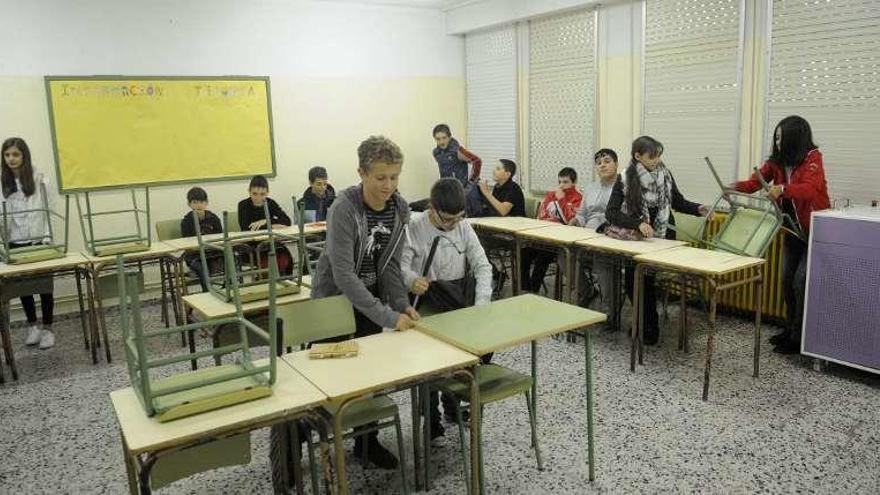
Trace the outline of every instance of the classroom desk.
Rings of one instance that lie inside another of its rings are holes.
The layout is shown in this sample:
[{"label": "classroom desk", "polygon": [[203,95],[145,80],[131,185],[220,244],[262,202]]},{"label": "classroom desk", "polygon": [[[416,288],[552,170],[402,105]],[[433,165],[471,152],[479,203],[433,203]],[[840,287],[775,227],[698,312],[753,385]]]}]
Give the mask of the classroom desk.
[{"label": "classroom desk", "polygon": [[[236,315],[236,306],[232,303],[223,301],[209,291],[185,296],[183,300],[184,304],[192,309],[202,321],[207,321]],[[276,306],[284,305],[309,300],[311,296],[311,289],[305,285],[300,288],[300,293],[281,296],[276,299]],[[242,310],[244,314],[253,314],[269,310],[268,298],[242,304]]]},{"label": "classroom desk", "polygon": [[[327,402],[327,396],[301,375],[279,359],[276,366],[277,373],[272,395],[256,400],[163,423],[147,416],[134,391],[131,387],[111,392],[110,396],[120,430],[130,493],[150,493],[150,474],[155,462],[163,457],[190,447],[266,427],[306,417],[321,425],[322,418],[313,411]],[[254,362],[257,366],[267,363],[267,358]]]},{"label": "classroom desk", "polygon": [[[87,282],[88,296],[88,304],[90,311],[98,316],[90,321],[95,328],[92,332],[97,338],[99,334],[104,341],[105,356],[108,363],[112,361],[105,316],[103,309],[103,298],[101,292],[100,276],[103,270],[109,267],[115,271],[116,256],[94,256],[90,254],[83,253],[88,262],[84,273]],[[164,242],[152,242],[148,250],[123,254],[123,262],[126,267],[136,263],[140,268],[143,264],[158,263],[160,268],[160,279],[164,285],[167,278],[164,273],[165,265],[162,260],[170,255],[175,251],[174,247]],[[97,363],[97,355],[96,346],[100,345],[100,340],[92,339],[92,352],[93,362]],[[167,307],[163,299],[163,314],[167,315]]]},{"label": "classroom desk", "polygon": [[[371,397],[376,394],[405,389],[430,381],[451,376],[459,376],[469,382],[472,401],[477,402],[479,393],[474,376],[474,370],[479,361],[477,357],[456,347],[415,331],[387,332],[355,339],[359,346],[358,356],[338,359],[310,359],[307,351],[294,352],[280,357],[339,405],[336,416],[332,418],[338,485],[342,494],[348,493],[345,469],[345,457],[341,419],[345,410],[358,400]],[[471,485],[476,492],[479,487],[479,411],[475,410],[470,424],[471,438]],[[421,442],[418,423],[418,398],[413,388],[413,439],[417,488],[419,484],[419,446]],[[430,448],[429,433],[425,438],[426,451]],[[400,462],[405,462],[402,451]]]},{"label": "classroom desk", "polygon": [[[85,257],[78,253],[68,253],[64,257],[25,264],[10,264],[0,263],[0,336],[7,364],[10,368],[13,380],[18,380],[18,372],[16,367],[10,333],[10,315],[9,302],[13,297],[34,293],[24,287],[20,288],[24,290],[15,290],[21,284],[27,284],[28,280],[46,276],[52,276],[69,272],[76,273],[88,264]],[[85,319],[82,287],[78,276],[76,276],[81,322],[86,349],[89,349],[90,341],[94,341],[94,333],[90,338]],[[0,362],[0,384],[5,382],[2,364]]]},{"label": "classroom desk", "polygon": [[604,235],[574,242],[575,248],[591,254],[595,265],[597,258],[604,257],[612,263],[612,271],[613,275],[611,301],[611,327],[615,329],[620,328],[620,309],[622,305],[621,294],[621,270],[626,263],[630,262],[634,256],[655,252],[686,245],[685,241],[672,240],[656,238],[650,238],[640,241],[628,241],[616,239]]},{"label": "classroom desk", "polygon": [[[520,286],[519,276],[520,264],[517,256],[516,239],[515,233],[523,231],[559,225],[556,223],[532,218],[507,216],[509,217],[490,217],[468,218],[467,220],[481,238],[493,239],[502,243],[510,245],[512,272],[511,276],[512,290],[515,295],[518,291]],[[504,268],[502,259],[502,272]]]},{"label": "classroom desk", "polygon": [[[634,259],[637,264],[635,273],[634,304],[638,309],[633,311],[633,324],[631,352],[631,371],[635,371],[636,353],[639,364],[643,364],[643,324],[642,317],[644,301],[643,286],[644,275],[647,270],[671,272],[690,275],[704,280],[709,285],[709,325],[702,398],[705,402],[708,398],[711,360],[714,349],[714,336],[716,329],[716,306],[718,296],[721,292],[752,283],[754,293],[755,319],[753,369],[753,376],[757,378],[759,371],[760,331],[761,319],[761,293],[762,271],[765,260],[761,258],[754,258],[721,251],[715,251],[690,247],[678,247],[672,249],[637,255]],[[679,342],[679,347],[688,350],[688,342],[686,316],[686,309],[683,304]],[[718,280],[734,273],[744,273],[745,277],[735,280]],[[682,298],[686,297],[682,289]]]},{"label": "classroom desk", "polygon": [[[605,314],[531,294],[525,294],[492,302],[486,305],[471,307],[426,317],[416,322],[416,329],[479,356],[531,342],[532,348],[532,371],[533,379],[531,401],[537,424],[537,340],[546,337],[572,330],[585,328],[585,370],[587,409],[586,414],[587,422],[589,481],[595,480],[595,459],[594,455],[591,344],[590,333],[585,327],[607,320]],[[472,413],[480,408],[471,408]]]},{"label": "classroom desk", "polygon": [[[564,254],[565,264],[562,271],[568,279],[568,298],[561,298],[558,290],[561,286],[561,274],[557,274],[556,280],[557,294],[557,299],[576,304],[578,278],[576,271],[577,264],[573,255],[572,248],[576,242],[602,236],[593,229],[587,229],[582,227],[556,224],[552,225],[520,231],[515,234],[516,244],[516,252],[517,266],[522,264],[522,250],[527,247],[533,247],[554,252],[558,254]],[[514,288],[514,294],[519,294],[521,290],[521,279],[518,286]]]}]

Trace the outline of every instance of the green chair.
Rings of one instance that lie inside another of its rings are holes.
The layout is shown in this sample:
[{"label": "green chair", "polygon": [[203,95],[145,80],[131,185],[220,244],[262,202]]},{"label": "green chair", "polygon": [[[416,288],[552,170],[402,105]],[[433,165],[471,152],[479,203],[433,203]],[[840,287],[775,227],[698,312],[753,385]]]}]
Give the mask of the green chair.
[{"label": "green chair", "polygon": [[[94,256],[108,256],[149,250],[151,245],[150,220],[150,210],[149,187],[143,187],[143,207],[139,206],[139,194],[135,188],[130,189],[131,206],[115,210],[96,211],[92,201],[92,193],[87,191],[81,194],[76,194],[75,199],[82,233],[88,252]],[[121,232],[99,228],[107,222],[96,222],[98,217],[118,217],[131,217],[131,223],[134,227],[133,231]]]},{"label": "green chair", "polygon": [[[176,324],[182,324],[184,311],[182,303],[175,288],[177,284],[176,270],[170,258],[166,258],[160,261],[160,276],[162,311],[162,316],[168,328],[170,324],[169,315],[166,302],[171,301]],[[180,220],[164,220],[156,222],[155,226],[158,241],[164,241],[182,238],[181,225]],[[183,275],[181,294],[186,296],[189,292],[188,287],[199,284],[199,278],[187,269]],[[192,332],[182,336],[182,346],[186,346],[188,338],[191,351],[194,351],[194,336]]]},{"label": "green chair", "polygon": [[[544,470],[538,442],[536,415],[536,401],[532,394],[533,386],[536,379],[536,348],[533,342],[532,351],[532,375],[527,375],[497,364],[484,364],[476,367],[476,381],[479,388],[480,410],[480,417],[482,421],[484,407],[488,404],[520,395],[525,396],[531,430],[531,446],[535,449],[536,462],[539,470]],[[431,385],[431,387],[453,396],[462,403],[467,403],[470,398],[469,387],[460,381],[452,379],[448,379]],[[462,410],[472,408],[474,404],[467,404],[456,408],[455,412],[459,433],[459,439],[464,477],[470,489],[470,479],[468,469],[468,459]],[[485,487],[483,469],[480,476],[480,485]],[[483,465],[482,455],[484,450],[481,444],[480,449],[480,465]]]},{"label": "green chair", "polygon": [[[304,348],[308,343],[352,335],[355,328],[353,309],[345,296],[341,295],[328,298],[316,299],[278,307],[278,316],[282,328],[279,349]],[[394,427],[396,432],[401,480],[404,494],[408,492],[406,472],[405,452],[398,408],[395,402],[384,394],[360,400],[348,407],[342,420],[343,430],[351,430],[343,436],[347,439],[385,428]],[[293,466],[294,472],[298,471],[300,440],[297,426],[293,422],[271,428],[271,446],[272,466]],[[306,436],[312,474],[312,492],[317,493],[317,483],[318,477],[312,436],[310,432]],[[273,483],[284,490],[292,486],[289,474],[291,469],[273,469]],[[335,415],[339,406],[337,402],[324,407],[329,415]],[[371,424],[376,423],[366,429],[355,429]]]},{"label": "green chair", "polygon": [[[2,228],[0,234],[0,261],[10,264],[20,264],[31,263],[64,257],[67,251],[69,230],[68,226],[69,208],[69,196],[65,195],[65,207],[64,216],[50,209],[45,183],[39,183],[43,201],[41,208],[11,212],[7,211],[7,202],[2,203]],[[9,225],[13,217],[23,215],[35,215],[43,216],[48,229],[47,235],[40,235],[36,237],[20,238],[13,238],[10,232]],[[63,222],[64,236],[62,241],[57,241],[53,227],[53,219]],[[10,246],[14,244],[26,244],[26,246],[14,248]]]}]

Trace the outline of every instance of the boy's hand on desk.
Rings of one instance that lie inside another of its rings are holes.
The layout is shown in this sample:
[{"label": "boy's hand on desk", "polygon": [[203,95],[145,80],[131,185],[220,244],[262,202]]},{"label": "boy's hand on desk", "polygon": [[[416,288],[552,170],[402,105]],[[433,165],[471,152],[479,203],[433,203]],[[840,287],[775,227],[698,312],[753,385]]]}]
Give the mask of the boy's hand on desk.
[{"label": "boy's hand on desk", "polygon": [[258,230],[266,224],[266,220],[264,219],[253,222],[249,225],[249,229],[252,231]]},{"label": "boy's hand on desk", "polygon": [[639,226],[639,230],[642,234],[644,237],[649,238],[654,236],[654,230],[652,226],[645,222],[642,222]]},{"label": "boy's hand on desk", "polygon": [[410,288],[410,292],[417,295],[421,295],[425,293],[429,288],[430,282],[427,278],[423,277],[419,277],[413,282]]},{"label": "boy's hand on desk", "polygon": [[414,324],[414,321],[418,320],[420,316],[413,307],[407,307],[404,313],[399,314],[395,328],[399,331],[407,330],[413,328]]},{"label": "boy's hand on desk", "polygon": [[572,226],[576,226],[578,225],[577,221],[577,217],[572,217],[567,223],[567,225]]},{"label": "boy's hand on desk", "polygon": [[710,207],[707,205],[700,205],[698,208],[698,212],[701,217],[708,217],[709,222],[710,221],[712,220],[712,216],[710,216]]}]

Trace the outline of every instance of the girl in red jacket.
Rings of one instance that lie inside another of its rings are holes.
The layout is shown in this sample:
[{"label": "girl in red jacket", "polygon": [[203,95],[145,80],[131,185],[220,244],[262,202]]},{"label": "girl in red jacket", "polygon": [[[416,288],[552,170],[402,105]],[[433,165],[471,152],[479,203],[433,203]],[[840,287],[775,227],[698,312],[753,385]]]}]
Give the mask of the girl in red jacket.
[{"label": "girl in red jacket", "polygon": [[[785,330],[769,340],[775,345],[774,351],[783,354],[799,353],[806,280],[807,243],[812,212],[829,208],[830,204],[821,153],[813,142],[810,124],[800,116],[789,116],[780,121],[775,129],[772,152],[759,171],[765,181],[772,184],[767,194],[779,203],[783,211],[787,214],[786,225],[794,232],[801,232],[801,237],[787,231],[784,239],[783,262],[783,294],[787,309],[787,318]],[[756,173],[749,180],[737,182],[734,187],[741,192],[754,192],[762,187]]]}]

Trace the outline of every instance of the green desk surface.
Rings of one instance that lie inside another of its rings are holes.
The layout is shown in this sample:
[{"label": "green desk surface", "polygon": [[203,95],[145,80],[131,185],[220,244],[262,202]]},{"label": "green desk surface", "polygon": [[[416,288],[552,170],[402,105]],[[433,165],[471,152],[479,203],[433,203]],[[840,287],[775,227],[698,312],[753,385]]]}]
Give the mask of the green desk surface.
[{"label": "green desk surface", "polygon": [[571,244],[577,241],[599,237],[604,235],[597,232],[593,229],[587,229],[582,227],[554,224],[554,225],[533,229],[526,230],[517,232],[516,235],[526,240],[532,240],[554,244]]},{"label": "green desk surface", "polygon": [[481,217],[479,218],[470,218],[466,220],[474,227],[500,232],[511,233],[531,229],[553,226],[558,224],[552,222],[523,217]]},{"label": "green desk surface", "polygon": [[597,237],[578,241],[574,244],[588,250],[593,250],[628,256],[632,256],[654,252],[686,245],[684,241],[651,238],[639,241],[627,241],[615,239],[604,235]]},{"label": "green desk surface", "polygon": [[50,272],[60,271],[70,269],[77,266],[88,264],[89,260],[81,254],[77,253],[68,253],[65,257],[46,260],[38,262],[22,264],[12,264],[0,263],[0,278],[9,278],[18,277]]},{"label": "green desk surface", "polygon": [[[132,388],[122,389],[109,393],[118,423],[132,454],[150,452],[191,442],[247,427],[257,428],[323,404],[328,398],[306,379],[281,360],[276,360],[277,377],[271,396],[200,414],[163,423],[147,416]],[[267,364],[268,358],[254,362],[258,366]]]},{"label": "green desk surface", "polygon": [[[210,320],[234,316],[236,312],[235,305],[221,300],[216,296],[209,292],[203,292],[189,295],[183,297],[183,301],[185,305],[191,308],[204,320]],[[306,286],[302,286],[299,293],[282,296],[276,298],[276,306],[305,301],[310,299],[311,295],[310,289]],[[257,301],[249,302],[242,304],[242,309],[245,314],[250,314],[268,310],[268,299],[262,299]]]},{"label": "green desk surface", "polygon": [[411,330],[401,332],[389,331],[353,340],[358,343],[358,356],[342,358],[310,359],[306,350],[287,354],[281,358],[316,386],[332,400],[348,398],[382,390],[430,377],[442,372],[465,368],[478,363],[477,357],[456,347],[416,331]]},{"label": "green desk surface", "polygon": [[586,327],[606,320],[606,315],[595,311],[531,294],[526,294],[492,302],[490,304],[472,307],[426,317],[416,322],[416,328],[430,335],[474,354],[481,355],[510,348],[528,342],[567,331]]},{"label": "green desk surface", "polygon": [[721,251],[703,249],[685,246],[637,256],[633,259],[638,263],[671,268],[677,270],[705,275],[718,276],[765,264],[765,259],[749,257]]}]

